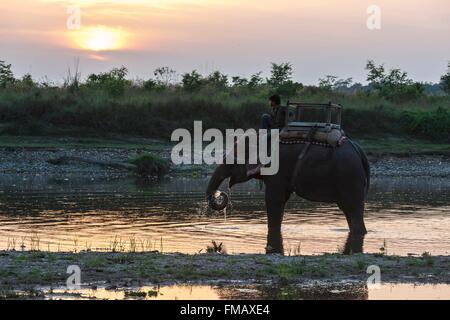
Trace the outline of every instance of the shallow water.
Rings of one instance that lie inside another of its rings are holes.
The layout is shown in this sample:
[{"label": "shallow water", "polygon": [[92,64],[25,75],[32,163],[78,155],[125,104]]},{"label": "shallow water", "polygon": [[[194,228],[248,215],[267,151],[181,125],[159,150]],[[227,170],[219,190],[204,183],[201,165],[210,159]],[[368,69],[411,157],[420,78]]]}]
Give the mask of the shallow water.
[{"label": "shallow water", "polygon": [[329,299],[385,300],[450,300],[450,285],[442,284],[429,284],[423,285],[386,283],[376,287],[368,287],[364,284],[349,283],[343,284],[331,284],[315,283],[308,286],[269,287],[260,285],[215,286],[195,285],[149,286],[150,287],[109,289],[101,288],[85,288],[78,290],[68,290],[64,288],[55,289],[41,288],[44,299],[67,300],[105,299],[112,300],[135,299],[146,300],[225,300],[234,299],[243,300],[266,299],[270,300]]},{"label": "shallow water", "polygon": [[[25,180],[3,179],[0,184],[0,249],[28,250],[33,249],[56,251],[93,250],[105,250],[182,252],[187,253],[204,252],[212,240],[225,245],[228,253],[263,253],[266,235],[266,220],[263,193],[256,181],[238,187],[231,193],[232,207],[225,212],[212,212],[207,209],[204,195],[207,179],[178,178],[156,183],[130,180],[96,181],[74,179],[56,180],[34,177]],[[369,231],[364,244],[364,252],[379,252],[382,247],[387,254],[407,255],[428,252],[434,255],[448,255],[450,250],[450,179],[404,178],[377,178],[373,182],[366,208],[366,225]],[[341,250],[347,236],[348,229],[344,216],[335,205],[311,203],[293,196],[288,204],[284,221],[283,230],[286,254],[317,254]]]}]

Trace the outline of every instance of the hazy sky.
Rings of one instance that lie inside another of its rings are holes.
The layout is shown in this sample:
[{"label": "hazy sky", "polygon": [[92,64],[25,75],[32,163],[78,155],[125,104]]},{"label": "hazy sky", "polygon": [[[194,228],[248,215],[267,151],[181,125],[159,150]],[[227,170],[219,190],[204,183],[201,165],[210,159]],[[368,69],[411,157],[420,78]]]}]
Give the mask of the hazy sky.
[{"label": "hazy sky", "polygon": [[[60,83],[77,57],[80,62],[80,69],[84,77],[93,72],[105,71],[115,66],[125,65],[129,68],[131,77],[149,78],[157,66],[169,66],[181,73],[195,69],[205,74],[217,69],[229,75],[247,76],[262,70],[267,77],[271,62],[292,62],[295,69],[294,79],[306,83],[317,83],[317,79],[329,74],[352,78],[361,82],[365,81],[365,63],[367,59],[406,70],[416,80],[437,82],[446,69],[450,56],[450,0],[442,0],[231,0],[81,0],[77,1],[55,0],[0,0],[0,59],[12,64],[14,73],[18,76],[29,72],[39,81],[45,76]],[[366,24],[369,15],[366,10],[371,4],[381,7],[381,30],[369,30]],[[81,24],[79,29],[67,29],[67,21],[70,17],[67,7],[80,6]]]}]

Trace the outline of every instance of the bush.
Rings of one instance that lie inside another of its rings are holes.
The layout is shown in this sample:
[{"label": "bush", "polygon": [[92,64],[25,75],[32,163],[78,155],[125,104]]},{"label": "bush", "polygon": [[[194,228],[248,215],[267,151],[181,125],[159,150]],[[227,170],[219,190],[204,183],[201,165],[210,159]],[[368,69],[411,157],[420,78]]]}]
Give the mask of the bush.
[{"label": "bush", "polygon": [[215,71],[209,75],[205,80],[206,85],[208,85],[212,87],[217,89],[222,90],[226,89],[228,86],[228,76],[223,74],[219,71]]},{"label": "bush", "polygon": [[448,66],[447,73],[443,75],[442,76],[440,79],[440,85],[443,90],[448,94],[450,94],[450,63],[449,61]]},{"label": "bush", "polygon": [[367,135],[391,133],[397,133],[401,132],[401,128],[397,124],[400,115],[394,110],[387,108],[382,105],[379,105],[371,108],[345,108],[343,111],[343,127],[345,131],[353,135]]},{"label": "bush", "polygon": [[140,175],[145,176],[155,176],[162,177],[168,172],[169,168],[169,163],[165,160],[157,156],[150,154],[144,154],[136,157],[130,160],[129,162],[137,166],[136,172]]},{"label": "bush", "polygon": [[415,82],[407,77],[407,73],[402,71],[399,69],[392,69],[388,72],[385,71],[384,65],[377,66],[373,61],[368,61],[366,67],[368,71],[367,81],[369,82],[372,88],[378,92],[381,96],[390,100],[401,102],[416,99],[424,94],[424,87],[421,83]]},{"label": "bush", "polygon": [[403,111],[403,124],[407,132],[412,135],[416,136],[441,142],[450,143],[450,110],[439,107],[433,111],[428,112],[420,110],[416,111]]},{"label": "bush", "polygon": [[130,81],[125,79],[128,72],[127,68],[122,67],[120,68],[115,68],[108,72],[97,74],[93,74],[89,75],[86,83],[86,87],[106,90],[107,92],[113,96],[119,96],[123,94],[126,86],[132,85]]},{"label": "bush", "polygon": [[198,91],[201,88],[202,84],[202,76],[195,70],[194,69],[191,73],[187,73],[183,74],[182,79],[182,84],[184,89],[190,92]]},{"label": "bush", "polygon": [[4,88],[10,85],[14,84],[15,80],[14,76],[11,70],[11,64],[6,64],[5,61],[1,61],[0,59],[0,88]]}]

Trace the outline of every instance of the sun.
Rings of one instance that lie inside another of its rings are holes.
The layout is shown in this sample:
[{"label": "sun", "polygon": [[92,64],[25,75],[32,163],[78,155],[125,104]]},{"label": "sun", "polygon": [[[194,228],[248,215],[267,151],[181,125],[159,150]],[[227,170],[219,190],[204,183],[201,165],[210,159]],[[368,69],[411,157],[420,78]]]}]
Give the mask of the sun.
[{"label": "sun", "polygon": [[74,41],[76,46],[82,49],[87,50],[98,52],[101,51],[110,51],[119,50],[125,47],[127,34],[124,30],[118,29],[102,26],[97,26],[95,27],[88,27],[75,31],[72,35]]}]

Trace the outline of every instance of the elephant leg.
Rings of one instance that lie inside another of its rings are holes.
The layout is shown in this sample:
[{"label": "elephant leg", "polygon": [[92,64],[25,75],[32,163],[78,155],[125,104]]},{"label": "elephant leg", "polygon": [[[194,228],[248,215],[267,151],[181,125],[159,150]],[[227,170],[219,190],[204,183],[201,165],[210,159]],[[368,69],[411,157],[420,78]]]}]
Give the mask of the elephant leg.
[{"label": "elephant leg", "polygon": [[364,200],[358,201],[353,200],[355,199],[349,199],[346,201],[340,201],[338,204],[339,208],[344,212],[349,228],[351,234],[365,235],[367,232],[364,221]]},{"label": "elephant leg", "polygon": [[283,241],[281,230],[285,204],[289,197],[282,189],[284,188],[279,187],[273,188],[266,185],[265,200],[267,209],[268,225],[268,230],[266,252],[267,254],[276,253],[284,254]]},{"label": "elephant leg", "polygon": [[339,208],[344,212],[350,231],[344,247],[344,254],[359,253],[363,251],[363,247],[364,237],[367,232],[364,221],[364,202],[360,202],[355,204],[343,203],[339,203]]},{"label": "elephant leg", "polygon": [[351,233],[349,233],[344,246],[343,254],[348,255],[354,253],[361,253],[363,252],[363,248],[364,240],[365,235],[354,235]]}]

